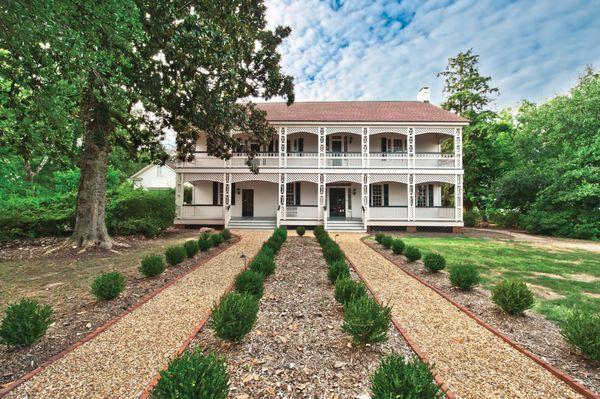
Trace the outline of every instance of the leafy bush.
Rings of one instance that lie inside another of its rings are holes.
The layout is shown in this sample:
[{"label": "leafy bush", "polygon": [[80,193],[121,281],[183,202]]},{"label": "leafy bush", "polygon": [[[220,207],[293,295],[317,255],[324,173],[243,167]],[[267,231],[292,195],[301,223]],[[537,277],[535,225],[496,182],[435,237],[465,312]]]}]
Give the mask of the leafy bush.
[{"label": "leafy bush", "polygon": [[419,249],[413,246],[406,246],[405,251],[404,249],[404,254],[409,261],[412,262],[417,260],[421,258],[421,253]]},{"label": "leafy bush", "polygon": [[227,241],[232,237],[231,233],[229,229],[226,228],[222,230],[221,234],[224,240]]},{"label": "leafy bush", "polygon": [[219,305],[213,306],[212,315],[212,326],[217,336],[222,339],[230,341],[239,341],[250,332],[256,320],[259,307],[259,303],[257,298],[251,294],[234,292],[223,297]]},{"label": "leafy bush", "polygon": [[463,213],[463,218],[464,226],[467,227],[475,227],[477,224],[477,215],[472,211],[468,211]]},{"label": "leafy bush", "polygon": [[336,284],[337,279],[341,278],[350,277],[350,272],[348,266],[344,260],[337,260],[328,264],[328,270],[327,275],[329,280],[332,284]]},{"label": "leafy bush", "polygon": [[165,269],[165,263],[163,257],[159,255],[148,255],[142,259],[141,266],[140,264],[139,270],[143,275],[147,277],[151,277],[156,276],[162,273]]},{"label": "leafy bush", "polygon": [[378,368],[371,377],[371,399],[411,398],[418,399],[443,399],[445,396],[440,386],[436,384],[433,376],[426,363],[415,356],[411,361],[406,362],[402,356],[394,354],[390,354],[383,358]]},{"label": "leafy bush", "polygon": [[296,229],[296,233],[300,236],[303,236],[304,235],[306,230],[304,226],[298,226]]},{"label": "leafy bush", "polygon": [[118,272],[105,272],[107,273],[100,274],[93,282],[91,286],[91,293],[99,300],[110,300],[116,298],[124,289],[126,280],[124,275]]},{"label": "leafy bush", "polygon": [[331,241],[326,243],[323,249],[323,254],[325,259],[327,263],[330,263],[338,261],[344,261],[344,254],[337,244]]},{"label": "leafy bush", "polygon": [[184,243],[184,247],[186,251],[187,257],[190,258],[194,257],[198,252],[199,250],[199,246],[198,241],[194,239],[195,240],[189,240]]},{"label": "leafy bush", "polygon": [[477,285],[480,281],[480,277],[479,273],[477,269],[474,265],[468,264],[461,264],[455,266],[450,269],[449,277],[452,284],[457,287],[463,291],[471,290],[473,286]]},{"label": "leafy bush", "polygon": [[401,255],[405,248],[405,243],[400,239],[394,239],[392,242],[391,247],[394,254]]},{"label": "leafy bush", "polygon": [[282,240],[282,242],[286,240],[287,236],[287,229],[284,227],[279,227],[274,230],[273,236],[276,237],[277,237]]},{"label": "leafy bush", "polygon": [[424,258],[424,264],[425,268],[431,272],[437,272],[444,269],[446,265],[445,259],[442,255],[435,253],[427,253]]},{"label": "leafy bush", "polygon": [[29,299],[21,299],[19,302],[9,305],[6,309],[0,328],[0,343],[13,346],[29,346],[41,338],[46,333],[47,329],[52,322],[52,308],[48,305],[41,305],[37,300]]},{"label": "leafy bush", "polygon": [[383,233],[377,233],[375,236],[375,241],[380,244],[381,244],[383,239],[386,235]]},{"label": "leafy bush", "polygon": [[208,232],[204,232],[200,235],[199,240],[210,240],[212,234]]},{"label": "leafy bush", "polygon": [[367,293],[365,285],[361,282],[355,281],[348,277],[340,277],[335,282],[335,298],[340,304],[344,305],[355,299],[366,295]]},{"label": "leafy bush", "polygon": [[259,253],[252,261],[249,266],[250,270],[260,273],[265,277],[269,276],[274,273],[276,266],[273,257],[268,256],[263,253]]},{"label": "leafy bush", "polygon": [[169,227],[173,225],[173,221],[175,217],[175,205],[174,190],[157,190],[127,189],[121,191],[113,198],[109,201],[106,212],[107,216],[107,228],[111,234],[125,235],[142,234],[147,237],[154,237],[161,233]]},{"label": "leafy bush", "polygon": [[205,355],[198,349],[194,351],[186,351],[181,357],[173,359],[170,363],[167,369],[160,372],[160,378],[157,384],[152,391],[151,398],[156,399],[188,398],[207,399],[226,399],[229,391],[229,376],[226,364],[224,359],[212,353]]},{"label": "leafy bush", "polygon": [[198,245],[199,249],[201,252],[205,252],[209,250],[212,246],[212,242],[210,239],[206,239],[202,238],[198,240]]},{"label": "leafy bush", "polygon": [[185,247],[180,245],[172,246],[168,247],[165,251],[165,256],[167,261],[169,265],[174,266],[182,262],[186,259],[187,255],[187,251]]},{"label": "leafy bush", "polygon": [[391,320],[391,307],[387,306],[382,307],[376,300],[368,296],[363,296],[347,303],[344,307],[344,321],[341,329],[352,336],[353,342],[357,345],[364,345],[370,343],[382,342],[387,340],[387,332],[390,326]]},{"label": "leafy bush", "polygon": [[235,282],[235,288],[237,292],[242,293],[249,293],[253,295],[258,298],[262,297],[264,289],[264,276],[262,273],[256,272],[252,270],[245,270],[237,275]]},{"label": "leafy bush", "polygon": [[586,312],[578,310],[574,310],[561,325],[561,334],[569,344],[577,348],[588,358],[595,361],[600,361],[600,314],[596,313]]},{"label": "leafy bush", "polygon": [[524,282],[518,281],[505,280],[496,284],[492,289],[492,301],[507,313],[514,315],[521,314],[526,310],[530,308],[534,305],[534,295]]},{"label": "leafy bush", "polygon": [[381,240],[381,245],[383,245],[386,249],[390,249],[392,245],[393,241],[393,237],[385,235]]},{"label": "leafy bush", "polygon": [[213,247],[217,247],[224,242],[224,239],[222,234],[220,233],[214,233],[216,234],[212,234],[210,239]]}]

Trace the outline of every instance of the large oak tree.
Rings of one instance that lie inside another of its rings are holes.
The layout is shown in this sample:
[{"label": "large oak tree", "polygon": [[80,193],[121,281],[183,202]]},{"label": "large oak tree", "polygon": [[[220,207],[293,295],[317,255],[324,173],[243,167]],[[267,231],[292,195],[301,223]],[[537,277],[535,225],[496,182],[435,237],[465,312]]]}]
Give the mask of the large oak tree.
[{"label": "large oak tree", "polygon": [[[267,123],[264,115],[253,103],[240,100],[256,97],[267,99],[282,95],[290,104],[294,99],[292,78],[282,73],[277,47],[290,32],[289,28],[278,27],[273,30],[267,28],[263,0],[220,1],[216,0],[111,0],[97,1],[75,0],[7,0],[0,5],[0,48],[8,52],[5,71],[27,70],[31,79],[22,79],[23,89],[46,96],[32,86],[33,77],[49,88],[55,82],[62,82],[76,93],[75,109],[83,131],[80,165],[81,169],[73,243],[82,247],[97,246],[109,248],[112,244],[105,225],[106,181],[108,158],[112,147],[117,145],[127,149],[133,154],[141,150],[154,154],[155,158],[165,160],[160,143],[169,129],[176,132],[177,149],[181,158],[193,158],[194,144],[200,132],[208,133],[208,150],[210,154],[226,158],[233,152],[248,152],[250,161],[254,154],[231,137],[231,130],[247,132],[262,142],[269,140],[274,131]],[[62,112],[71,105],[72,96],[65,96],[65,100],[49,104],[49,112]],[[7,74],[5,80],[15,79]],[[20,128],[29,126],[24,121]]]}]

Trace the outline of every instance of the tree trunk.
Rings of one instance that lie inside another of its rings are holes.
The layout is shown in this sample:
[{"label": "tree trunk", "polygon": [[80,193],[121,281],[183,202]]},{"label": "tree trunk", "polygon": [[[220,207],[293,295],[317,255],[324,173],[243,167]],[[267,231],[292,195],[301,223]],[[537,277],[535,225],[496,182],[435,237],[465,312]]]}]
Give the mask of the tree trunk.
[{"label": "tree trunk", "polygon": [[26,174],[25,177],[25,181],[30,182],[32,182],[33,178],[33,174],[31,168],[30,160],[27,157],[25,160],[24,158],[25,166],[25,170]]},{"label": "tree trunk", "polygon": [[113,129],[108,104],[98,100],[90,88],[82,107],[82,116],[85,128],[83,143],[83,151],[81,159],[79,187],[77,199],[76,218],[75,226],[71,241],[74,245],[86,248],[96,246],[106,249],[110,249],[113,243],[108,233],[105,221],[106,195],[106,178],[108,166],[108,158],[110,151],[109,137]]}]

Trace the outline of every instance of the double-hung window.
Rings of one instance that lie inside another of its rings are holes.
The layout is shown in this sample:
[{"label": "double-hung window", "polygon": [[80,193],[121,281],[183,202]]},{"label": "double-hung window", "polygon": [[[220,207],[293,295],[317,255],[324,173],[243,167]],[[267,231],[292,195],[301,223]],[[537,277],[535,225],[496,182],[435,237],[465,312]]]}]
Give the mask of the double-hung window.
[{"label": "double-hung window", "polygon": [[286,188],[286,205],[289,206],[294,206],[295,204],[295,184],[293,183],[287,183]]},{"label": "double-hung window", "polygon": [[382,185],[372,185],[371,190],[371,206],[378,207],[382,206],[383,204],[383,194]]}]

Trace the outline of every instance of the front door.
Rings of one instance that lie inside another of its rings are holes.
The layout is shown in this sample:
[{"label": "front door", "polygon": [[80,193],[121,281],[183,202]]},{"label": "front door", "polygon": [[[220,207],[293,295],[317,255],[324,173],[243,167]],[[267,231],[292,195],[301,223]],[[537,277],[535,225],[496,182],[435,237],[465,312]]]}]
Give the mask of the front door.
[{"label": "front door", "polygon": [[242,217],[253,217],[253,208],[254,210],[253,203],[253,190],[251,189],[243,189],[242,192]]},{"label": "front door", "polygon": [[345,209],[345,188],[329,188],[329,210],[330,208],[329,214],[332,218],[336,217],[345,218],[346,214]]}]

